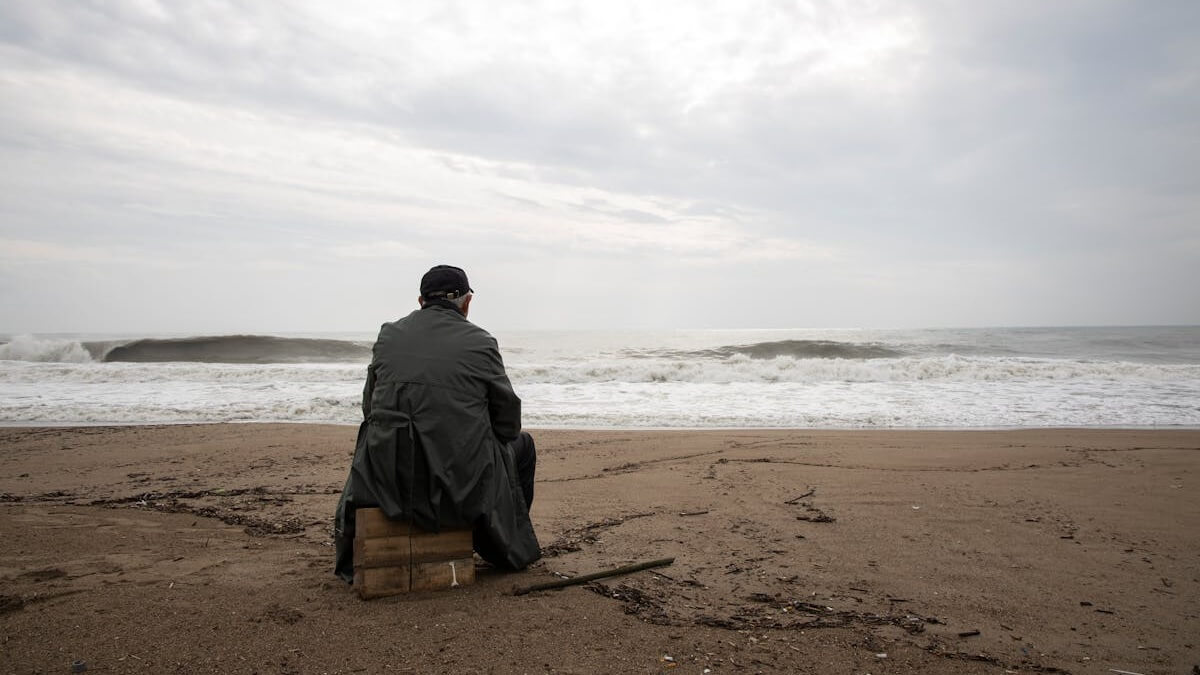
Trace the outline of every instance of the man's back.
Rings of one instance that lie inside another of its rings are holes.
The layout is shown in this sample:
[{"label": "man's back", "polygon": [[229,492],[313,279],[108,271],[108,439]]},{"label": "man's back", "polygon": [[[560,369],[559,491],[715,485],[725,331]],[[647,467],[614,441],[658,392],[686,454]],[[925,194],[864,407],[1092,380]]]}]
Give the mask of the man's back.
[{"label": "man's back", "polygon": [[467,526],[504,495],[494,495],[493,474],[505,443],[515,440],[520,430],[520,401],[511,388],[494,338],[451,309],[433,305],[416,311],[398,321],[383,325],[373,351],[373,358],[364,395],[364,419],[386,429],[384,418],[398,414],[410,419],[419,446],[416,461],[425,463],[429,483],[414,485],[413,518],[419,525]]},{"label": "man's back", "polygon": [[428,422],[452,419],[457,425],[467,427],[482,440],[493,435],[503,443],[515,440],[520,430],[520,402],[507,378],[495,339],[452,309],[434,305],[416,311],[395,322],[384,324],[374,347],[370,376],[374,381],[373,391],[364,391],[364,418],[369,416],[377,401],[387,407],[395,409],[398,402],[390,398],[393,390],[411,406],[412,413]]}]

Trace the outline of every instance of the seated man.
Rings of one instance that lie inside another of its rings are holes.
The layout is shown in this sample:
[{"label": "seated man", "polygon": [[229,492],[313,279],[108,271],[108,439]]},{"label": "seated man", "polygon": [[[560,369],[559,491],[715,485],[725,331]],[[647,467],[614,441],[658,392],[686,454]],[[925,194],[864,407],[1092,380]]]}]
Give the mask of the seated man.
[{"label": "seated man", "polygon": [[418,311],[381,327],[368,371],[363,398],[364,421],[360,427],[349,476],[335,515],[336,574],[348,582],[353,580],[354,511],[360,507],[380,507],[390,519],[409,521],[421,529],[437,532],[444,527],[473,527],[474,550],[493,566],[519,570],[540,557],[540,549],[528,515],[534,494],[535,447],[530,435],[521,431],[520,401],[511,387],[494,337],[467,320],[473,292],[462,268],[440,265],[429,270],[421,279]]}]

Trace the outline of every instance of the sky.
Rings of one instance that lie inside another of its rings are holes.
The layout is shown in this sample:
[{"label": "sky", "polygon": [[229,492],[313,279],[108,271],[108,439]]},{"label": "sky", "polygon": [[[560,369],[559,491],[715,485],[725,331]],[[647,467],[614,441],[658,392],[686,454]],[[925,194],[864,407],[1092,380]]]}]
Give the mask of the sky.
[{"label": "sky", "polygon": [[844,328],[1200,324],[1200,3],[1190,0],[1055,0],[878,2],[507,2],[151,0],[5,0],[0,3],[0,333],[184,333],[369,331],[414,309],[420,275],[435,263],[464,266],[475,290],[471,319],[490,329]]}]

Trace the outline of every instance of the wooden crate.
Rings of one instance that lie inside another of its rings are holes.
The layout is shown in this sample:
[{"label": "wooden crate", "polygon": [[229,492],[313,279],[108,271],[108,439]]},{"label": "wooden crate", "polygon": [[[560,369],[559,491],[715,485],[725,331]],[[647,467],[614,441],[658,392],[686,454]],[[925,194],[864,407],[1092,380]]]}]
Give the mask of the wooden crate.
[{"label": "wooden crate", "polygon": [[471,584],[475,581],[471,529],[444,530],[437,534],[423,531],[406,522],[389,520],[379,508],[361,508],[356,511],[356,534],[354,542],[354,586],[360,597],[366,599],[417,591],[438,590]]}]

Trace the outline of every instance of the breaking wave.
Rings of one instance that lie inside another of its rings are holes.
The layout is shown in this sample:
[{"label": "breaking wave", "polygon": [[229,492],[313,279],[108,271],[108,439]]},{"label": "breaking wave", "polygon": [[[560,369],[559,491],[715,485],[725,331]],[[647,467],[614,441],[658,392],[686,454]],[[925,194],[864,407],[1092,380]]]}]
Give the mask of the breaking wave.
[{"label": "breaking wave", "polygon": [[206,336],[180,338],[153,338],[95,341],[81,341],[18,335],[6,343],[0,343],[0,361],[17,361],[47,363],[133,362],[152,363],[177,362],[238,364],[363,363],[369,361],[372,352],[369,343],[335,339],[282,337],[257,335]]},{"label": "breaking wave", "polygon": [[[285,337],[257,335],[226,335],[81,342],[20,336],[0,346],[0,360],[77,363],[94,361],[113,362],[145,362],[248,363],[336,363],[369,361],[371,354],[370,343],[336,339]],[[794,359],[879,359],[905,356],[902,351],[877,343],[856,343],[819,340],[781,340],[697,350],[624,350],[620,355],[631,360],[664,359],[683,361],[721,361],[747,358],[755,360]],[[523,350],[515,348],[505,350],[512,355],[521,354]]]},{"label": "breaking wave", "polygon": [[27,335],[17,335],[8,342],[0,345],[0,360],[11,361],[77,363],[87,363],[93,361],[93,356],[81,342],[66,340],[42,339]]},{"label": "breaking wave", "polygon": [[364,344],[350,341],[312,338],[289,338],[253,335],[195,337],[174,339],[143,339],[111,347],[103,357],[105,362],[192,362],[215,363],[293,363],[356,362],[370,360],[371,348]]},{"label": "breaking wave", "polygon": [[787,340],[760,342],[746,345],[730,345],[709,349],[690,351],[641,351],[627,350],[624,355],[636,358],[646,358],[663,357],[685,359],[703,358],[724,359],[739,356],[765,360],[786,357],[797,359],[871,359],[899,357],[905,355],[901,351],[876,343],[856,343],[822,340],[807,340],[791,339]]}]

